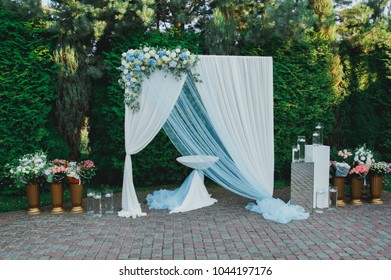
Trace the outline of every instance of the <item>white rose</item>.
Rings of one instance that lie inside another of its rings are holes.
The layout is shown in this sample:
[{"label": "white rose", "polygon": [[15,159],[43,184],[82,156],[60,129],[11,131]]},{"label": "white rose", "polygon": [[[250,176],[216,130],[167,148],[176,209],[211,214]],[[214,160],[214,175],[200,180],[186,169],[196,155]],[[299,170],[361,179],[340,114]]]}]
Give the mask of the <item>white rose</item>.
[{"label": "white rose", "polygon": [[186,51],[186,55],[189,56],[191,54],[190,51]]},{"label": "white rose", "polygon": [[172,53],[168,50],[166,52],[167,57],[168,56]]},{"label": "white rose", "polygon": [[149,59],[150,58],[150,54],[148,53],[146,53],[145,56],[146,59]]},{"label": "white rose", "polygon": [[149,52],[150,56],[155,56],[156,55],[156,51],[154,50],[150,50]]},{"label": "white rose", "polygon": [[145,67],[143,66],[141,66],[141,70],[144,71],[145,69]]},{"label": "white rose", "polygon": [[176,57],[176,53],[174,52],[172,52],[171,55],[172,58],[175,58]]},{"label": "white rose", "polygon": [[128,69],[125,69],[123,72],[125,75],[128,74],[129,70],[128,72]]},{"label": "white rose", "polygon": [[154,55],[154,58],[157,60],[159,60],[160,57],[158,55]]},{"label": "white rose", "polygon": [[122,65],[126,66],[126,62],[127,61],[123,60],[121,61],[121,65]]},{"label": "white rose", "polygon": [[182,51],[178,48],[177,47],[175,51],[177,52],[175,53],[180,53]]},{"label": "white rose", "polygon": [[144,47],[143,51],[146,53],[150,50],[149,49],[148,47]]},{"label": "white rose", "polygon": [[125,57],[126,55],[125,51],[123,54],[122,52],[122,57]]}]

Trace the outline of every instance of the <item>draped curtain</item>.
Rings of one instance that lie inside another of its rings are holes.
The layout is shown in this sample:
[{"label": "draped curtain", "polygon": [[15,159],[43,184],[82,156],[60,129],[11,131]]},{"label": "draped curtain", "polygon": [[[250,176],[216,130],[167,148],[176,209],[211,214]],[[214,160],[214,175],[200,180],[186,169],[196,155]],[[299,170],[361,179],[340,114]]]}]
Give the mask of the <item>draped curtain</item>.
[{"label": "draped curtain", "polygon": [[251,186],[257,188],[258,195],[253,199],[260,199],[272,196],[274,180],[274,143],[273,120],[273,80],[272,57],[267,57],[202,56],[195,70],[201,76],[202,82],[195,84],[198,90],[212,124],[232,159],[241,173]]},{"label": "draped curtain", "polygon": [[[280,200],[272,199],[274,179],[274,144],[273,121],[273,80],[272,57],[200,56],[200,60],[195,70],[203,81],[195,84],[195,89],[187,94],[196,94],[196,97],[183,107],[182,116],[178,117],[178,110],[174,110],[165,128],[168,134],[182,154],[203,155],[201,154],[217,155],[221,160],[209,174],[212,179],[214,175],[217,182],[239,194],[256,200],[258,204],[250,204],[245,208],[262,214],[265,218],[285,223],[293,219],[307,219],[309,214],[301,207],[289,206]],[[183,87],[185,76],[179,81],[163,72],[159,71],[152,74],[150,78],[144,80],[139,112],[134,112],[126,108],[125,125],[126,156],[122,200],[122,210],[118,215],[126,217],[135,217],[143,215],[135,193],[132,176],[131,156],[145,147],[154,137],[167,119],[174,106]],[[199,110],[192,107],[199,98]],[[185,197],[186,202],[192,201],[191,197]]]},{"label": "draped curtain", "polygon": [[186,76],[179,79],[163,71],[157,71],[152,73],[148,79],[144,79],[140,99],[140,110],[135,112],[131,110],[128,106],[125,106],[125,145],[126,153],[122,191],[122,210],[117,214],[122,217],[136,217],[146,215],[142,211],[136,195],[133,180],[131,155],[136,154],[151,142],[163,125],[175,104],[183,86]]}]

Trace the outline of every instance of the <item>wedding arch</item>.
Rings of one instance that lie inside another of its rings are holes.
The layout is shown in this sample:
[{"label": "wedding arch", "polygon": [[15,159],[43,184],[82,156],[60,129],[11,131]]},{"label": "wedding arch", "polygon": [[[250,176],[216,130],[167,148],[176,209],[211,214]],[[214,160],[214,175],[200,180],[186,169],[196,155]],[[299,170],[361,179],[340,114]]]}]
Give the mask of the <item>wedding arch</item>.
[{"label": "wedding arch", "polygon": [[[122,69],[122,78],[125,82],[125,145],[126,151],[122,195],[122,210],[117,214],[122,217],[137,217],[146,215],[141,209],[135,190],[133,180],[131,155],[136,154],[150,143],[162,127],[178,150],[185,156],[195,155],[211,155],[219,158],[216,164],[205,170],[205,174],[220,185],[237,194],[255,200],[257,204],[251,203],[245,208],[262,214],[265,218],[284,223],[294,219],[307,219],[308,215],[302,207],[289,205],[278,199],[273,198],[274,166],[273,97],[273,66],[271,57],[213,56],[202,55],[195,57],[188,52],[179,49],[160,52],[148,47],[139,53],[131,50],[123,54]],[[157,63],[166,63],[167,68],[150,72],[138,60],[147,60],[150,67],[155,67]],[[187,69],[186,73],[182,75],[176,71],[173,75],[166,71],[176,69]],[[129,73],[127,63],[132,63],[137,70]],[[145,77],[141,70],[146,70]]]}]

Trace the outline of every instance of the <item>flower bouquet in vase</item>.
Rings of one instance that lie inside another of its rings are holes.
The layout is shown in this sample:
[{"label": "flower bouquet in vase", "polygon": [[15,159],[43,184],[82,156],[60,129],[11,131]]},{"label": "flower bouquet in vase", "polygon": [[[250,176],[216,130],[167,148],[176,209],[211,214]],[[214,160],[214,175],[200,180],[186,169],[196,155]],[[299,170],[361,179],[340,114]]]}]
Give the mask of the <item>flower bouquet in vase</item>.
[{"label": "flower bouquet in vase", "polygon": [[11,178],[13,178],[18,188],[19,187],[25,185],[29,210],[28,208],[27,214],[32,215],[41,214],[40,205],[40,185],[43,180],[44,176],[44,171],[46,167],[47,161],[47,156],[43,151],[39,151],[33,154],[27,154],[17,160],[13,163],[7,165],[9,169],[9,173]]},{"label": "flower bouquet in vase", "polygon": [[332,178],[332,185],[336,187],[337,191],[337,206],[342,207],[340,206],[345,206],[346,204],[344,200],[345,194],[345,181],[351,167],[351,165],[344,161],[348,161],[352,157],[352,153],[346,149],[342,149],[344,150],[339,150],[336,157],[336,160],[331,162]]},{"label": "flower bouquet in vase", "polygon": [[50,188],[52,203],[52,207],[51,214],[60,214],[64,213],[63,202],[64,194],[64,190],[63,183],[66,176],[66,171],[67,161],[60,159],[57,159],[50,161],[50,162],[47,168],[44,172],[45,180],[50,184]]},{"label": "flower bouquet in vase", "polygon": [[351,179],[351,204],[358,206],[362,205],[361,195],[362,197],[362,191],[364,187],[364,179],[369,170],[367,166],[363,164],[356,164],[349,172]]},{"label": "flower bouquet in vase", "polygon": [[390,164],[389,164],[385,162],[378,162],[371,164],[369,172],[370,178],[370,192],[371,198],[370,203],[373,204],[381,204],[385,203],[381,200],[381,195],[384,177],[386,174],[391,172]]},{"label": "flower bouquet in vase", "polygon": [[75,162],[69,162],[66,171],[69,183],[70,190],[71,196],[72,206],[71,213],[79,213],[84,212],[84,208],[82,207],[83,191],[83,183],[89,183],[91,179],[95,176],[95,172],[96,168],[94,164],[91,160],[84,160],[79,163]]}]

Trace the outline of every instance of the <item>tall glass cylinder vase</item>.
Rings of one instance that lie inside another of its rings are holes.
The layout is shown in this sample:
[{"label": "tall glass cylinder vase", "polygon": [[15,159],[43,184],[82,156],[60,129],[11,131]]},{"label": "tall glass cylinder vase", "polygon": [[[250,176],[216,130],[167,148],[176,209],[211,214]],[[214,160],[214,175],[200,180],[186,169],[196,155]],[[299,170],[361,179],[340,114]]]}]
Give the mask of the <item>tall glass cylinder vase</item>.
[{"label": "tall glass cylinder vase", "polygon": [[94,189],[89,188],[88,190],[87,188],[87,214],[92,215],[93,215],[94,211],[93,206],[93,201],[95,192]]},{"label": "tall glass cylinder vase", "polygon": [[318,136],[317,146],[318,145],[323,145],[323,132],[324,134],[323,129],[324,127],[323,123],[319,122],[317,122],[315,126],[315,132]]},{"label": "tall glass cylinder vase", "polygon": [[102,196],[101,192],[97,191],[94,193],[93,202],[93,209],[94,211],[93,216],[98,218],[102,217]]},{"label": "tall glass cylinder vase", "polygon": [[304,162],[305,160],[305,147],[306,141],[305,136],[299,136],[297,142],[298,147],[299,151],[299,162]]},{"label": "tall glass cylinder vase", "polygon": [[113,190],[111,189],[107,189],[106,188],[104,197],[105,207],[105,213],[108,214],[114,214],[114,201]]}]

